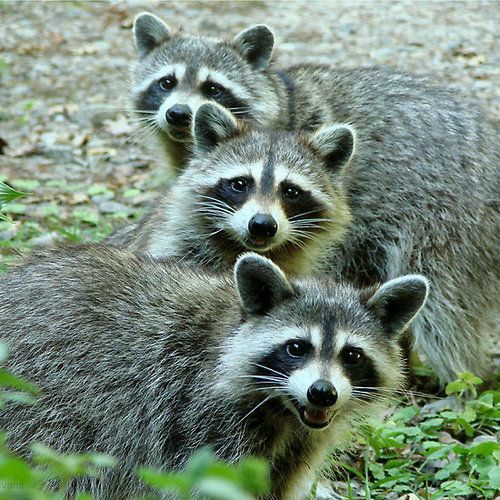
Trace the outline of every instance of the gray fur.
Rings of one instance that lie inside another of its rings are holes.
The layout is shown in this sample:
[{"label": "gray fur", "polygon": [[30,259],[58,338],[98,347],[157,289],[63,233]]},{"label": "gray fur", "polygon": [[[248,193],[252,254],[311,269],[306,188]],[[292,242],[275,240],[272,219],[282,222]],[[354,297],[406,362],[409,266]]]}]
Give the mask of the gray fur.
[{"label": "gray fur", "polygon": [[[11,353],[6,366],[14,374],[32,381],[42,390],[35,405],[11,403],[0,409],[0,427],[7,432],[7,443],[13,451],[28,455],[29,444],[36,440],[64,453],[89,451],[108,453],[120,460],[116,468],[102,471],[97,478],[77,478],[70,483],[70,494],[86,489],[99,499],[131,498],[148,492],[135,477],[134,469],[141,465],[162,469],[181,469],[190,455],[201,446],[211,445],[218,457],[233,463],[251,454],[270,459],[273,498],[298,498],[298,489],[306,487],[331,446],[340,446],[367,416],[376,414],[402,382],[400,348],[379,319],[380,308],[368,303],[375,290],[360,291],[327,279],[288,280],[272,262],[252,253],[239,259],[233,280],[230,275],[214,275],[171,261],[160,262],[102,245],[85,245],[34,252],[23,264],[0,276],[0,340],[7,343]],[[289,394],[302,401],[306,396],[289,385],[293,377],[296,388],[322,373],[331,373],[339,394],[329,426],[316,431],[301,422]],[[303,369],[273,380],[270,388],[261,391],[266,376],[256,376],[255,363],[299,337],[315,346]],[[356,385],[356,368],[345,371],[342,352],[352,348],[364,351],[362,368],[373,378],[373,384]],[[245,293],[257,278],[276,293],[265,315],[251,304],[255,295]],[[328,343],[330,353],[325,357],[321,343]],[[270,402],[259,405],[269,395]]]},{"label": "gray fur", "polygon": [[[351,109],[339,117],[365,125],[356,129],[356,152],[348,165],[338,171],[317,154],[332,136],[330,127],[322,127],[312,135],[274,131],[254,132],[227,140],[207,154],[196,156],[166,195],[160,196],[149,214],[125,240],[118,235],[113,239],[136,251],[193,260],[220,269],[231,266],[239,253],[249,249],[230,238],[216,244],[214,235],[225,216],[223,210],[200,214],[200,194],[219,172],[238,165],[265,164],[271,155],[279,165],[308,179],[313,187],[312,191],[324,201],[331,224],[322,223],[313,240],[304,241],[305,249],[294,245],[285,252],[274,249],[263,251],[289,273],[304,274],[316,269],[364,287],[408,273],[422,273],[434,283],[429,304],[413,328],[414,347],[424,360],[431,365],[442,383],[452,380],[458,373],[467,370],[480,374],[487,373],[491,342],[497,330],[499,268],[498,255],[498,149],[493,131],[470,110],[466,113],[461,103],[452,112],[452,101],[445,94],[430,89],[421,97],[418,83],[392,74],[394,99],[382,93],[374,100],[367,90],[373,70],[359,70],[351,86],[358,86],[359,100],[348,100],[350,89],[339,84],[339,99],[344,99]],[[318,81],[330,73],[325,69],[313,74]],[[377,118],[368,119],[373,106],[378,106]],[[306,70],[296,70],[298,77],[312,77]],[[397,102],[398,94],[404,94],[405,101]],[[381,117],[391,113],[391,120]]]},{"label": "gray fur", "polygon": [[144,12],[136,16],[134,23],[134,33],[137,50],[140,58],[144,58],[153,50],[170,38],[170,32],[166,25],[156,16],[150,13]]}]

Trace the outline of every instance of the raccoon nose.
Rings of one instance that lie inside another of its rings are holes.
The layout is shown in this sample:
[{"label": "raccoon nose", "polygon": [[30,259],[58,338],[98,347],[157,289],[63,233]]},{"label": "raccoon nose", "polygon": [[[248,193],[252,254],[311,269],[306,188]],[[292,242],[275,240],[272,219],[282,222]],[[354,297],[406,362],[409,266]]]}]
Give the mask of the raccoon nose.
[{"label": "raccoon nose", "polygon": [[315,405],[320,406],[333,406],[337,400],[338,396],[337,392],[334,386],[328,381],[323,379],[319,379],[310,386],[307,392],[307,398],[309,402]]},{"label": "raccoon nose", "polygon": [[248,224],[248,229],[251,235],[255,237],[272,237],[277,233],[278,226],[274,218],[269,214],[260,214],[260,213],[253,216],[250,220]]},{"label": "raccoon nose", "polygon": [[167,110],[166,115],[166,119],[169,124],[175,126],[184,127],[189,125],[191,120],[191,111],[189,107],[185,105],[176,104]]}]

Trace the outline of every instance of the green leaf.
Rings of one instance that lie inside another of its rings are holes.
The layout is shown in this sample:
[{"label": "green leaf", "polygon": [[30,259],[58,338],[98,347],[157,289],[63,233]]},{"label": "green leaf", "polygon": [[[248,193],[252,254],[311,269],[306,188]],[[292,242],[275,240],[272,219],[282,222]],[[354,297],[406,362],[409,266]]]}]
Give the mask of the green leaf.
[{"label": "green leaf", "polygon": [[222,500],[254,500],[253,496],[247,493],[236,484],[226,481],[222,478],[206,477],[197,484],[197,489],[201,495],[205,495],[211,498]]},{"label": "green leaf", "polygon": [[4,362],[7,358],[9,353],[8,348],[6,344],[2,342],[0,342],[0,362]]},{"label": "green leaf", "polygon": [[193,484],[199,480],[205,475],[208,468],[214,461],[214,457],[212,451],[208,446],[199,450],[192,455],[188,461],[186,467],[186,472]]},{"label": "green leaf", "polygon": [[496,490],[500,490],[500,466],[498,465],[493,468],[490,471],[488,475],[490,487]]},{"label": "green leaf", "polygon": [[269,475],[269,465],[265,460],[254,457],[250,457],[239,464],[238,471],[240,478],[240,483],[244,486],[246,490],[256,495],[261,495],[268,492],[270,488]]},{"label": "green leaf", "polygon": [[446,385],[445,391],[447,395],[455,394],[459,394],[466,390],[467,389],[467,385],[463,382],[459,380],[458,380],[451,382]]},{"label": "green leaf", "polygon": [[435,473],[434,477],[436,480],[441,481],[447,479],[455,472],[460,468],[460,460],[456,460],[451,462],[444,467]]},{"label": "green leaf", "polygon": [[0,483],[6,482],[23,485],[31,485],[36,479],[35,475],[28,464],[22,459],[15,457],[10,457],[6,458],[4,457],[0,461]]},{"label": "green leaf", "polygon": [[91,463],[97,467],[101,468],[112,467],[116,466],[118,462],[115,458],[111,456],[106,454],[96,453],[92,453],[89,458]]},{"label": "green leaf", "polygon": [[123,193],[123,197],[127,198],[131,198],[141,194],[141,191],[139,189],[131,188],[132,189],[128,189]]},{"label": "green leaf", "polygon": [[471,385],[479,385],[483,383],[483,380],[469,372],[463,372],[459,374],[459,379],[464,381],[466,384]]},{"label": "green leaf", "polygon": [[8,372],[4,369],[0,368],[0,386],[8,387],[19,390],[29,392],[33,394],[38,394],[38,389],[32,384],[14,376]]},{"label": "green leaf", "polygon": [[188,479],[184,475],[176,473],[168,473],[160,472],[145,468],[140,468],[138,471],[138,476],[147,484],[161,490],[171,491],[185,493],[189,491],[191,485]]},{"label": "green leaf", "polygon": [[111,190],[105,185],[99,184],[97,184],[92,186],[88,189],[87,193],[91,196],[106,194],[113,194],[114,196],[114,192]]},{"label": "green leaf", "polygon": [[4,205],[20,197],[27,195],[29,193],[22,192],[16,190],[4,183],[0,181],[0,209]]},{"label": "green leaf", "polygon": [[496,451],[500,450],[500,444],[492,441],[487,441],[478,444],[469,448],[469,452],[471,455],[482,456],[490,456]]}]

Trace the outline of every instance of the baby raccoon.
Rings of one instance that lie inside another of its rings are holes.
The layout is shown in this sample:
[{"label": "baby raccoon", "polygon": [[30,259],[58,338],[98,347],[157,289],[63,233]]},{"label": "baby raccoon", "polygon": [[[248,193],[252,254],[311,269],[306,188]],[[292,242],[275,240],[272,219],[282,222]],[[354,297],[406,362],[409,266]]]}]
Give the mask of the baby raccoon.
[{"label": "baby raccoon", "polygon": [[189,125],[196,110],[203,102],[215,102],[223,106],[239,120],[252,125],[289,130],[313,130],[324,124],[347,121],[357,129],[360,149],[375,169],[392,167],[396,176],[400,165],[411,165],[416,171],[442,165],[458,174],[481,165],[498,166],[498,142],[491,127],[486,124],[476,109],[461,96],[454,97],[444,90],[435,87],[422,78],[403,74],[390,69],[369,67],[345,69],[321,65],[305,64],[278,70],[271,63],[274,37],[267,26],[259,25],[243,30],[231,41],[219,41],[172,32],[160,19],[150,13],[142,13],[136,18],[134,30],[139,59],[134,72],[131,95],[135,111],[151,129],[177,171],[185,166],[188,148],[191,138]]},{"label": "baby raccoon", "polygon": [[7,443],[14,452],[28,454],[30,442],[39,441],[61,452],[103,452],[117,457],[118,465],[93,477],[73,478],[68,495],[86,490],[99,499],[135,498],[148,492],[134,474],[140,464],[162,470],[182,469],[192,452],[209,444],[218,457],[232,463],[253,454],[269,460],[272,499],[296,499],[305,494],[331,446],[345,446],[360,422],[379,412],[400,386],[403,379],[398,339],[425,303],[428,286],[425,278],[415,275],[394,279],[378,287],[361,290],[326,279],[289,280],[273,262],[256,254],[245,254],[237,260],[233,275],[215,275],[170,261],[161,262],[102,245],[84,245],[36,252],[22,265],[0,276],[0,338],[11,350],[6,369],[35,383],[41,390],[35,405],[10,402],[0,409],[0,429],[7,431]]},{"label": "baby raccoon", "polygon": [[379,162],[372,162],[373,149],[359,144],[353,128],[345,125],[324,126],[312,134],[271,131],[241,132],[231,114],[215,104],[205,104],[197,111],[194,128],[195,157],[166,195],[160,196],[149,214],[135,227],[113,237],[116,244],[162,257],[173,256],[221,269],[231,266],[241,252],[252,250],[271,258],[289,273],[298,275],[317,269],[361,286],[368,286],[406,273],[417,272],[428,276],[433,282],[433,293],[428,306],[413,328],[415,348],[433,368],[442,383],[452,380],[457,373],[468,370],[479,374],[485,372],[498,304],[498,176],[493,165],[463,158],[461,171],[457,172],[453,162],[432,163],[403,161],[408,152],[394,147],[391,157],[380,153]]}]

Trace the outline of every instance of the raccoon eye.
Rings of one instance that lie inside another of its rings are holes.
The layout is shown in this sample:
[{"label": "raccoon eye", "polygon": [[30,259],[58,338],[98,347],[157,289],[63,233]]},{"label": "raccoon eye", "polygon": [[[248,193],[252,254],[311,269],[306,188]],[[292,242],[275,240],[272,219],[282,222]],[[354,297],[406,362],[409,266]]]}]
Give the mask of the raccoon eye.
[{"label": "raccoon eye", "polygon": [[210,82],[205,82],[203,86],[203,90],[206,95],[213,98],[217,97],[224,91],[223,87],[217,84]]},{"label": "raccoon eye", "polygon": [[357,365],[363,360],[364,356],[363,350],[359,348],[355,348],[347,347],[349,348],[345,348],[342,352],[342,357],[345,362],[351,365]]},{"label": "raccoon eye", "polygon": [[302,191],[298,188],[294,186],[290,185],[286,185],[288,186],[284,186],[282,191],[285,198],[289,200],[294,200],[298,198],[301,195]]},{"label": "raccoon eye", "polygon": [[306,342],[298,340],[288,342],[285,346],[286,352],[290,357],[297,358],[304,357],[308,353],[310,349],[310,345]]},{"label": "raccoon eye", "polygon": [[239,192],[243,192],[247,191],[248,187],[248,182],[243,178],[237,178],[230,181],[230,186],[234,191]]},{"label": "raccoon eye", "polygon": [[176,86],[177,82],[175,78],[176,77],[164,77],[159,80],[158,83],[161,89],[167,91],[165,90],[170,90]]}]

